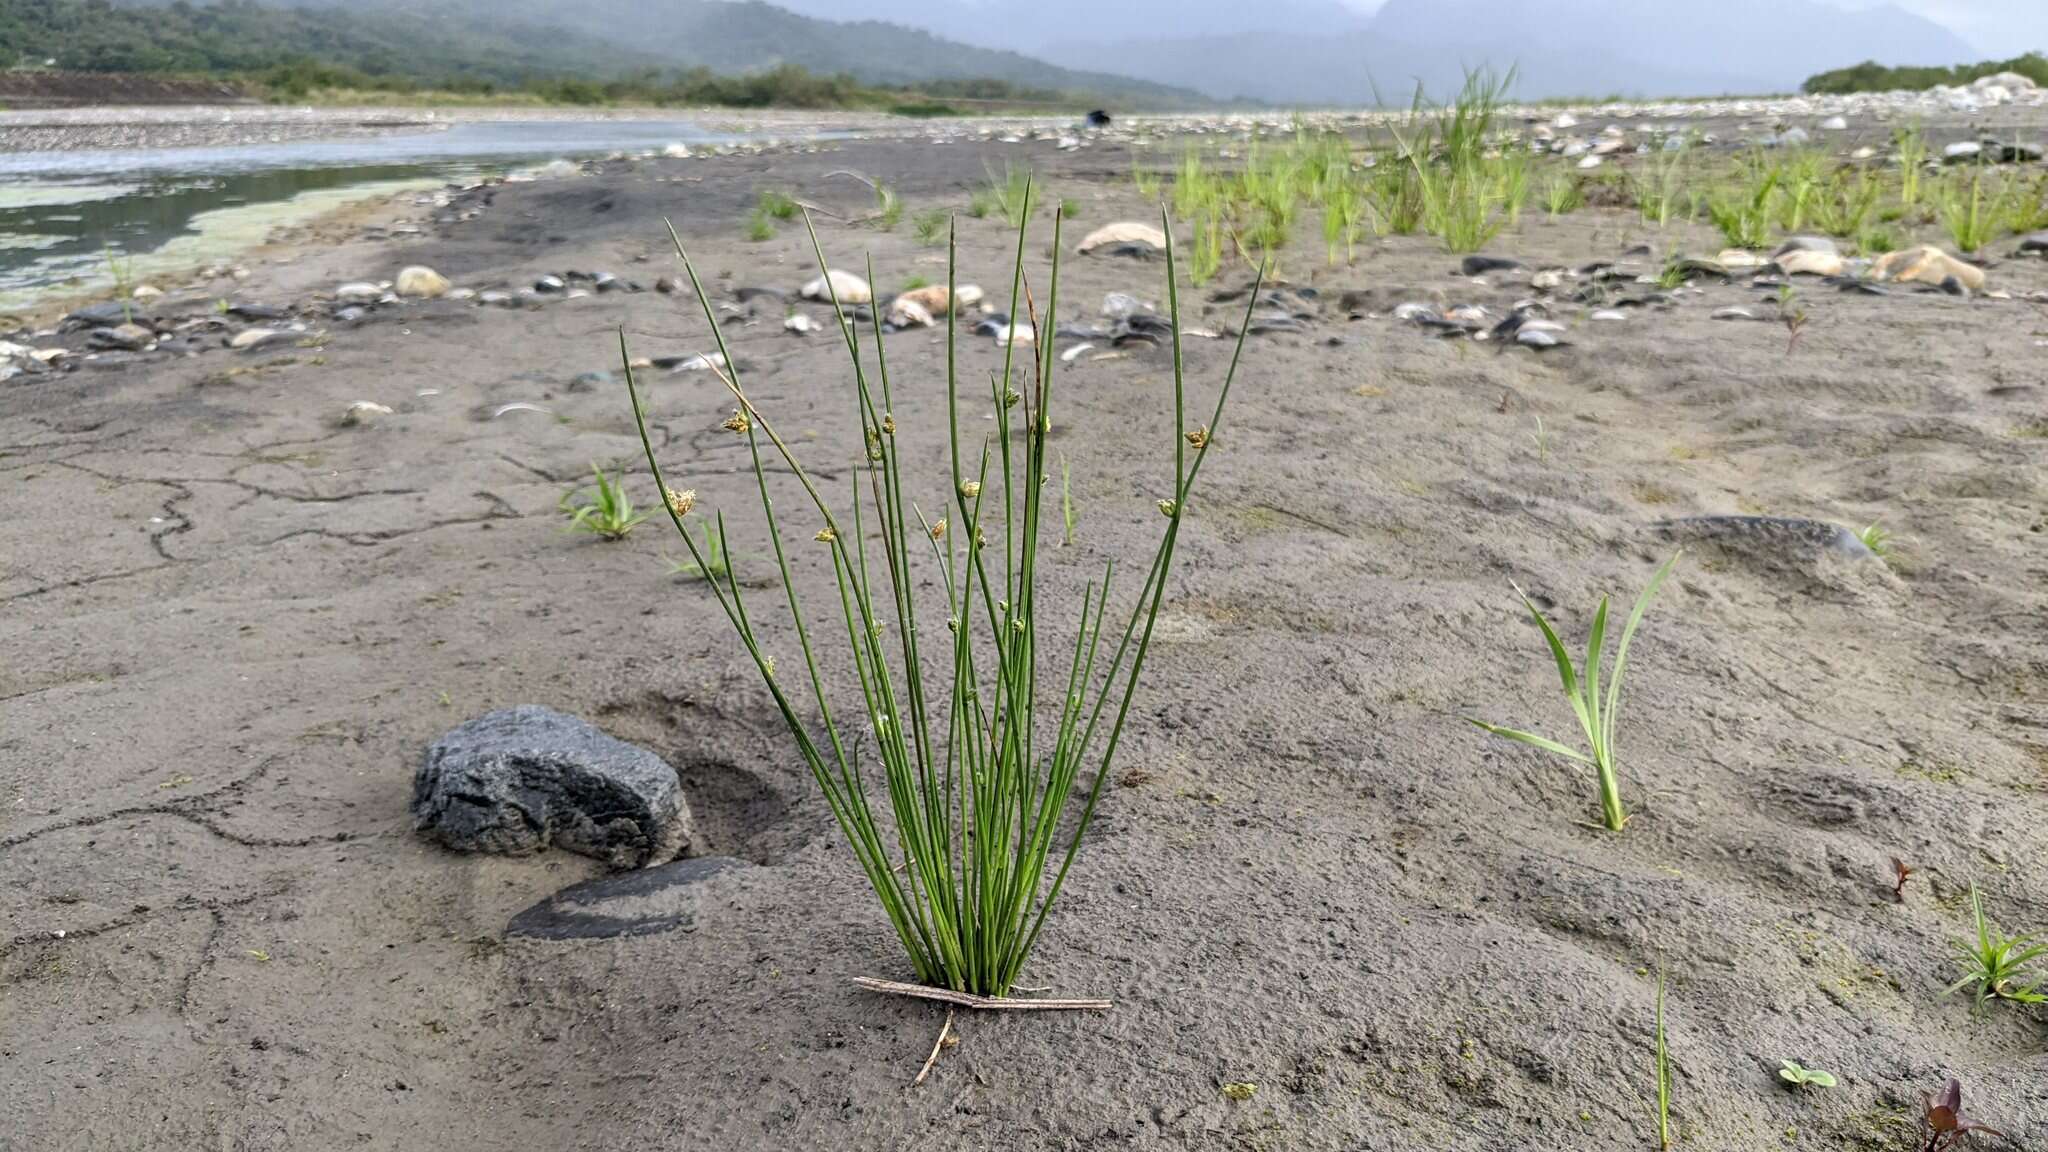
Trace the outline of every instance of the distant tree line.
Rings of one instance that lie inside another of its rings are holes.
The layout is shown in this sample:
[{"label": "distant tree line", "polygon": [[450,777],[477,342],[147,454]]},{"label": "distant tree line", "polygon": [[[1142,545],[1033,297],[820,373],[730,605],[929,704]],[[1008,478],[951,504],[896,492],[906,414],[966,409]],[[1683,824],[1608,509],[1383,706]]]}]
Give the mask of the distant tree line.
[{"label": "distant tree line", "polygon": [[1957,86],[1967,85],[1983,77],[2009,71],[2026,76],[2041,86],[2048,86],[2048,59],[2039,53],[2031,52],[2011,59],[1945,67],[1929,66],[1887,67],[1871,61],[1818,74],[1807,79],[1801,89],[1807,94],[1842,94],[1860,92],[1904,90],[1924,90],[1938,85]]},{"label": "distant tree line", "polygon": [[817,108],[859,107],[898,108],[928,115],[952,110],[937,100],[1051,102],[1061,95],[994,80],[941,81],[903,88],[865,86],[849,75],[821,75],[793,65],[725,75],[707,68],[663,69],[648,58],[622,54],[617,47],[556,29],[462,21],[370,6],[349,9],[271,8],[246,0],[196,4],[181,0],[159,7],[117,7],[108,0],[0,0],[0,67],[41,67],[48,61],[65,70],[234,78],[277,100],[296,101],[333,91],[406,93],[440,91],[467,96],[519,95],[559,103],[586,105],[626,103]]}]

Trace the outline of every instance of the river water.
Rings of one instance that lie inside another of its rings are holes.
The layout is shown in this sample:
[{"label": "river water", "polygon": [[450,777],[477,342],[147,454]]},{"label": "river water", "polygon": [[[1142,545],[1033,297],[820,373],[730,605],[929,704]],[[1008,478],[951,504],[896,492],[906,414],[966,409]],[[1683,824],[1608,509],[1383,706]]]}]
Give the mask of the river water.
[{"label": "river water", "polygon": [[747,136],[712,133],[680,120],[462,122],[446,129],[323,140],[179,149],[0,152],[0,309],[23,307],[46,295],[94,292],[163,272],[231,259],[236,251],[259,244],[271,229],[308,219],[357,199],[565,158],[659,150],[676,142],[695,148],[743,142]]}]

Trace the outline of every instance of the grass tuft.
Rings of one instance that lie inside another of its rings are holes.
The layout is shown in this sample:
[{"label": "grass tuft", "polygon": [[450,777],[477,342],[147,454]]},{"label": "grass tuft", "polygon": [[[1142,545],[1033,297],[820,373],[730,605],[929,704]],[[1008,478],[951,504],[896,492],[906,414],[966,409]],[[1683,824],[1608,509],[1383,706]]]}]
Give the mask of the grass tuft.
[{"label": "grass tuft", "polygon": [[1587,738],[1590,751],[1586,754],[1547,738],[1474,719],[1468,721],[1488,732],[1552,752],[1595,769],[1603,824],[1609,831],[1620,832],[1629,818],[1620,796],[1615,750],[1618,710],[1629,645],[1650,603],[1683,554],[1681,550],[1663,564],[1640,594],[1621,635],[1603,703],[1600,686],[1609,600],[1603,596],[1594,617],[1582,667],[1575,669],[1572,658],[1546,617],[1517,585],[1516,589],[1542,633],[1557,666],[1564,692]]},{"label": "grass tuft", "polygon": [[[1114,565],[1072,597],[1041,598],[1039,546],[1048,529],[1047,441],[1058,357],[1048,339],[1019,367],[1013,342],[987,396],[996,424],[976,442],[961,431],[976,401],[960,394],[954,322],[947,322],[946,423],[952,486],[934,519],[908,497],[900,466],[916,428],[899,424],[881,320],[874,316],[871,337],[842,319],[858,453],[845,505],[829,498],[734,372],[716,371],[740,407],[725,427],[745,438],[763,525],[784,591],[776,629],[732,577],[709,581],[741,647],[751,659],[880,903],[919,982],[994,998],[1010,994],[1075,863],[1133,705],[1208,440],[1192,447],[1180,339],[1177,255],[1170,238],[1166,254],[1168,313],[1174,332],[1172,483],[1165,528],[1128,614],[1111,624]],[[829,588],[854,674],[829,685],[789,555],[790,542],[820,548],[834,575]],[[1033,190],[1028,175],[1011,207],[1018,223],[1012,290],[1023,320],[1039,326],[1058,313],[1060,230],[1056,219],[1044,307],[1038,309],[1026,284],[1024,257]],[[619,347],[643,449],[661,492],[672,492],[662,475],[622,329]],[[673,524],[700,568],[710,571],[706,550],[686,527],[695,495],[677,492],[665,501]],[[725,341],[689,254],[671,224],[668,231],[722,353]],[[1050,651],[1062,688],[1048,677],[1039,640],[1063,617],[1074,621],[1071,639]],[[1244,345],[1241,336],[1206,426],[1221,420]],[[860,699],[864,724],[838,720],[834,702]],[[771,497],[771,460],[777,484],[802,488],[796,501]],[[795,650],[795,668],[779,672],[773,649]],[[713,518],[719,548],[731,553],[726,518]],[[827,263],[813,228],[812,246],[821,270]],[[957,255],[949,244],[949,289]]]},{"label": "grass tuft", "polygon": [[1980,1010],[1995,1000],[2006,1000],[2025,1005],[2048,1003],[2048,995],[2039,990],[2038,980],[2027,979],[2030,971],[2043,956],[2048,956],[2048,944],[2036,944],[2032,935],[2006,936],[1986,919],[1980,894],[1973,884],[1970,897],[1975,931],[1975,940],[1956,941],[1953,945],[1963,976],[1946,990],[1950,995],[1967,988],[1973,989],[1973,1010]]},{"label": "grass tuft", "polygon": [[605,540],[620,540],[647,518],[648,513],[636,510],[621,480],[610,478],[601,467],[593,465],[594,485],[564,494],[559,506],[569,518],[568,531],[591,533]]}]

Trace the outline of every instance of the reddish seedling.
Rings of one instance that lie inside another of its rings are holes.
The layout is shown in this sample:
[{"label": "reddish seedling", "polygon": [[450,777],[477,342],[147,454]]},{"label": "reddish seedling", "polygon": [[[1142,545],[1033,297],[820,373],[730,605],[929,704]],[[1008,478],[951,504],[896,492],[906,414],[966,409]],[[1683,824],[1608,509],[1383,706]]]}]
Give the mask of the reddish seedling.
[{"label": "reddish seedling", "polygon": [[1941,1152],[1958,1147],[1971,1133],[1984,1133],[2006,1139],[2005,1134],[1995,1129],[1968,1119],[1961,1114],[1961,1083],[1951,1076],[1938,1095],[1923,1096],[1923,1123],[1927,1139],[1921,1152]]},{"label": "reddish seedling", "polygon": [[1895,875],[1894,897],[1899,904],[1904,902],[1903,890],[1906,883],[1915,870],[1898,857],[1892,857],[1890,862]]}]

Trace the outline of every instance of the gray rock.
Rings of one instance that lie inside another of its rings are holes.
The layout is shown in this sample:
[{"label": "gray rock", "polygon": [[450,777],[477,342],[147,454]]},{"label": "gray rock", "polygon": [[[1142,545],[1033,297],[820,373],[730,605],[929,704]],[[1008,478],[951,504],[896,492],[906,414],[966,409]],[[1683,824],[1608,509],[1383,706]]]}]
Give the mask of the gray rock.
[{"label": "gray rock", "polygon": [[1838,247],[1832,239],[1824,236],[1803,235],[1789,237],[1771,254],[1774,260],[1796,251],[1808,251],[1839,255]]},{"label": "gray rock", "polygon": [[479,293],[476,299],[480,305],[487,306],[510,307],[516,306],[517,300],[512,294],[501,290],[487,290]]},{"label": "gray rock", "polygon": [[1477,254],[1465,256],[1461,263],[1461,273],[1466,276],[1477,276],[1496,271],[1516,270],[1524,267],[1521,262],[1512,258]]},{"label": "gray rock", "polygon": [[2038,231],[2030,234],[2022,238],[2017,252],[2028,255],[2048,255],[2048,231]]},{"label": "gray rock", "polygon": [[535,291],[545,293],[556,293],[564,291],[566,284],[562,278],[552,275],[546,275],[537,279],[533,285]]},{"label": "gray rock", "polygon": [[686,850],[692,839],[692,821],[674,769],[652,752],[612,738],[584,721],[533,704],[488,713],[448,732],[428,749],[415,777],[411,808],[417,831],[452,849],[524,856],[555,846],[609,862],[613,867],[639,867],[666,862]]},{"label": "gray rock", "polygon": [[138,351],[148,346],[155,338],[154,333],[148,328],[132,323],[124,323],[113,327],[99,328],[92,331],[88,338],[89,345],[95,349],[125,351]]},{"label": "gray rock", "polygon": [[754,865],[732,857],[711,856],[687,859],[580,883],[558,892],[514,916],[506,930],[507,935],[549,940],[602,939],[649,935],[690,926],[700,898],[696,887],[717,876],[743,872]]},{"label": "gray rock", "polygon": [[142,309],[117,301],[112,301],[90,305],[74,311],[64,317],[64,324],[68,327],[113,327],[127,322],[131,314],[142,315]]}]

